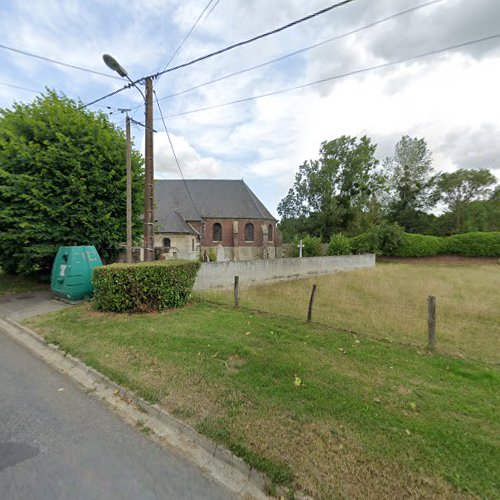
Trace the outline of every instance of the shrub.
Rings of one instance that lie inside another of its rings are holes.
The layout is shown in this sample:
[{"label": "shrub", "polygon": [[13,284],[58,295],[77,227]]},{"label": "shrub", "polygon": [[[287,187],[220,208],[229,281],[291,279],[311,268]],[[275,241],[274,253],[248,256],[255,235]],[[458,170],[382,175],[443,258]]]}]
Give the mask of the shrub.
[{"label": "shrub", "polygon": [[291,244],[290,253],[291,257],[299,257],[299,250],[298,246],[302,238],[303,248],[302,253],[303,257],[309,257],[316,256],[320,255],[321,251],[321,238],[308,235],[302,237],[296,235],[293,239]]},{"label": "shrub", "polygon": [[349,238],[339,233],[340,234],[335,234],[331,236],[328,246],[328,255],[348,255],[352,253],[351,242]]},{"label": "shrub", "polygon": [[458,255],[471,256],[500,257],[500,232],[472,232],[470,233],[458,234],[447,238],[445,252],[446,253]]},{"label": "shrub", "polygon": [[396,223],[392,224],[384,223],[372,229],[373,239],[376,243],[376,253],[382,255],[394,255],[400,247],[404,236],[404,229]]},{"label": "shrub", "polygon": [[368,233],[364,233],[350,239],[351,246],[353,253],[357,254],[372,253],[378,253],[378,247],[377,242],[372,232]]},{"label": "shrub", "polygon": [[416,234],[404,233],[399,246],[391,255],[395,256],[410,257],[417,257],[434,256],[446,253],[446,238],[434,236]]},{"label": "shrub", "polygon": [[140,312],[157,311],[175,307],[181,307],[189,300],[200,263],[195,261],[172,260],[159,262],[132,264],[115,264],[95,268],[93,274],[94,297],[93,302],[93,307],[98,310],[118,312]]},{"label": "shrub", "polygon": [[208,257],[210,262],[216,262],[217,260],[217,256],[216,251],[214,248],[210,248],[208,252]]}]

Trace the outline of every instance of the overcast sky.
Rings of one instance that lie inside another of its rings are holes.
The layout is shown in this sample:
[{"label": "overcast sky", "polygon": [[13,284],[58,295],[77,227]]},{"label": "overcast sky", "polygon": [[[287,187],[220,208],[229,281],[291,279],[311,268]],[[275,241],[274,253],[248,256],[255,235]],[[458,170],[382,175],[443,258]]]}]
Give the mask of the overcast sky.
[{"label": "overcast sky", "polygon": [[[376,155],[381,159],[391,154],[401,135],[425,138],[432,152],[436,171],[451,171],[457,168],[490,168],[500,180],[500,38],[381,69],[374,70],[277,95],[180,116],[173,115],[259,95],[414,56],[480,38],[500,34],[500,0],[442,0],[344,37],[339,36],[424,3],[429,0],[358,0],[278,34],[160,77],[155,86],[158,99],[319,43],[317,47],[284,60],[160,101],[185,178],[243,178],[273,213],[293,182],[294,175],[302,161],[317,157],[321,142],[346,134],[356,136],[369,135],[378,146]],[[136,78],[162,70],[209,0],[3,0],[0,17],[0,44],[112,75],[101,60],[102,53],[110,53]],[[213,0],[202,18],[172,62],[173,66],[277,27],[331,5],[332,0]],[[37,91],[50,87],[86,103],[124,85],[118,80],[59,66],[0,48],[0,107],[10,107],[14,101],[30,102],[37,94],[5,85],[16,85]],[[155,178],[180,177],[158,114],[155,108]],[[105,111],[121,127],[124,118],[115,109],[121,107],[135,108],[132,117],[143,122],[144,112],[139,93],[133,87],[90,108]],[[143,130],[133,127],[136,147],[143,148]]]}]

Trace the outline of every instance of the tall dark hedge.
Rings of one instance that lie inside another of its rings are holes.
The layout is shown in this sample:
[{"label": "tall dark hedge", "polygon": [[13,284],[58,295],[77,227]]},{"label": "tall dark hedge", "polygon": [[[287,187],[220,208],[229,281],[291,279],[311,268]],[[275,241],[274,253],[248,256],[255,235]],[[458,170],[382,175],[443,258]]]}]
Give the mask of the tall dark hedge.
[{"label": "tall dark hedge", "polygon": [[189,300],[196,276],[201,264],[197,261],[171,260],[134,264],[114,264],[95,268],[93,274],[93,285],[94,289],[93,306],[98,310],[117,312],[144,312],[164,310],[168,308],[181,307]]},{"label": "tall dark hedge", "polygon": [[[49,270],[54,255],[60,245],[94,245],[105,260],[126,238],[126,190],[125,137],[123,132],[108,120],[106,115],[85,110],[78,103],[49,91],[29,104],[15,103],[11,109],[0,109],[0,265],[6,272],[25,273],[43,273]],[[141,232],[142,195],[143,191],[142,158],[137,151],[132,152],[134,226],[138,237]]]}]

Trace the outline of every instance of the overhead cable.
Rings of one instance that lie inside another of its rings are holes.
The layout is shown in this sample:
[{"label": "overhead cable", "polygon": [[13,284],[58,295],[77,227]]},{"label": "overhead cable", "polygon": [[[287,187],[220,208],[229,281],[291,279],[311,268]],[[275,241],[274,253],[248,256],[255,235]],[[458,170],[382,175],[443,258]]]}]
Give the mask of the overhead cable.
[{"label": "overhead cable", "polygon": [[114,75],[103,73],[98,71],[67,63],[63,62],[43,56],[32,53],[27,51],[4,45],[5,44],[0,44],[0,48],[34,58],[36,58],[44,61],[78,70],[98,75],[109,78],[116,79],[120,80],[120,78]]},{"label": "overhead cable", "polygon": [[262,94],[215,105],[194,109],[179,113],[168,115],[167,118],[182,116],[198,112],[210,110],[240,103],[247,102],[284,93],[335,80],[393,66],[431,56],[472,45],[489,41],[500,38],[500,33],[477,39],[471,40],[443,48],[430,51],[413,56],[392,61],[345,73],[298,85]]},{"label": "overhead cable", "polygon": [[166,123],[160,106],[155,91],[153,91],[155,99],[160,115],[171,149],[179,171],[189,197],[194,208],[196,213],[202,218],[200,213],[193,199],[186,181],[178,159],[171,139],[170,134],[166,125]]},{"label": "overhead cable", "polygon": [[185,94],[211,84],[216,83],[235,76],[257,69],[267,66],[313,49],[332,42],[352,35],[407,14],[431,5],[444,1],[445,0],[433,0],[428,2],[396,13],[355,29],[325,40],[303,48],[283,55],[277,58],[234,72],[225,75],[220,77],[180,91],[172,93],[158,99],[160,101]]},{"label": "overhead cable", "polygon": [[209,0],[200,14],[190,29],[186,34],[179,45],[173,53],[169,60],[168,61],[164,69],[167,69],[172,61],[179,52],[184,44],[196,27],[200,20],[203,15],[209,7],[213,1],[214,0]]},{"label": "overhead cable", "polygon": [[254,37],[231,45],[182,64],[172,67],[160,72],[138,79],[123,87],[90,102],[83,106],[86,107],[95,104],[124,90],[135,84],[142,82],[148,78],[156,79],[161,75],[166,73],[175,71],[179,69],[187,67],[196,63],[202,61],[231,50],[235,48],[240,47],[285,30],[296,25],[326,13],[334,9],[356,1],[354,0],[344,0],[340,2],[315,12],[309,15],[292,22],[273,30],[264,33]]}]

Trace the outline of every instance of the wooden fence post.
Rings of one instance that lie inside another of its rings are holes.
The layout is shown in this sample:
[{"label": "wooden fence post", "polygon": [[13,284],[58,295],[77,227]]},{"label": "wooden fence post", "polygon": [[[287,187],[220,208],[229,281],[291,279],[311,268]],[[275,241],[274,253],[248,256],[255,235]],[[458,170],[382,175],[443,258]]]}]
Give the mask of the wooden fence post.
[{"label": "wooden fence post", "polygon": [[309,303],[308,314],[307,322],[311,322],[312,320],[312,312],[314,300],[316,292],[316,284],[313,284],[313,286]]},{"label": "wooden fence post", "polygon": [[234,279],[234,305],[237,309],[239,306],[239,276],[235,276]]},{"label": "wooden fence post", "polygon": [[435,350],[436,336],[436,331],[435,333],[436,325],[436,296],[428,296],[428,320],[427,318],[428,324],[428,348],[431,352]]}]

